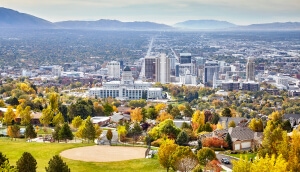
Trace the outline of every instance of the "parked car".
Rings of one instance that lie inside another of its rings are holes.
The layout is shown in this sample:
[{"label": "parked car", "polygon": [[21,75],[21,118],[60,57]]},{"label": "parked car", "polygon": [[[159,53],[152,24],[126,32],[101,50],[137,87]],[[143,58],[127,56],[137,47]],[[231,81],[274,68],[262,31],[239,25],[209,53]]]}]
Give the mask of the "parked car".
[{"label": "parked car", "polygon": [[221,162],[225,164],[230,164],[230,162],[228,158],[223,158],[222,157]]}]

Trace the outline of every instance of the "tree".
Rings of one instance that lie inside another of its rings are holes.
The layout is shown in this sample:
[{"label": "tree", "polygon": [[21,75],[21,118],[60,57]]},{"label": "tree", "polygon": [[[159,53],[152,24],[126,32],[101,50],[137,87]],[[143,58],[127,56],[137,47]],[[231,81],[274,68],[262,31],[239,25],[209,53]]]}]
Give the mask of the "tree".
[{"label": "tree", "polygon": [[193,115],[191,121],[192,123],[192,127],[194,131],[197,131],[199,127],[204,125],[205,123],[205,116],[203,111],[201,112],[200,110],[196,110]]},{"label": "tree", "polygon": [[67,164],[63,161],[59,155],[55,155],[51,158],[53,159],[50,159],[48,163],[48,167],[44,168],[46,169],[46,172],[70,172],[70,169]]},{"label": "tree", "polygon": [[110,103],[106,103],[103,105],[104,111],[105,116],[109,116],[113,111],[113,109],[112,105],[108,104]]},{"label": "tree", "polygon": [[175,118],[181,117],[181,115],[180,111],[176,105],[175,108],[174,106],[170,112],[171,115]]},{"label": "tree", "polygon": [[233,127],[233,128],[237,126],[236,125],[234,121],[230,121],[228,124],[228,128]]},{"label": "tree", "polygon": [[173,119],[173,116],[166,112],[167,111],[163,111],[161,112],[160,113],[158,117],[157,116],[157,121],[161,122],[167,119]]},{"label": "tree", "polygon": [[247,156],[241,156],[239,160],[234,160],[232,161],[233,167],[233,171],[236,172],[250,172],[250,169],[252,162],[248,160]]},{"label": "tree", "polygon": [[197,153],[197,156],[200,164],[202,165],[206,165],[207,163],[207,161],[211,161],[215,159],[216,159],[216,155],[214,151],[212,149],[208,148],[204,148],[200,149]]},{"label": "tree", "polygon": [[8,158],[6,158],[6,157],[1,151],[0,153],[0,168],[7,160],[8,162]]},{"label": "tree", "polygon": [[113,134],[111,129],[108,129],[106,135],[107,140],[108,139],[110,145],[111,145],[111,141],[113,137]]},{"label": "tree", "polygon": [[158,115],[158,113],[156,112],[154,107],[150,107],[147,109],[147,113],[146,113],[148,118],[151,119],[156,119]]},{"label": "tree", "polygon": [[53,139],[57,140],[59,142],[60,141],[60,137],[59,133],[61,129],[61,127],[62,126],[58,125],[56,126],[55,127],[54,132],[52,134]]},{"label": "tree", "polygon": [[233,147],[232,143],[233,145],[232,139],[229,133],[228,132],[225,139],[226,143],[227,141],[228,149],[232,150],[232,145]]},{"label": "tree", "polygon": [[17,168],[19,172],[35,172],[37,167],[37,163],[35,159],[30,153],[26,152],[25,151],[22,155],[22,157],[18,160],[16,164],[17,164]]},{"label": "tree", "polygon": [[15,167],[10,165],[10,164],[8,160],[4,162],[2,166],[0,166],[0,171],[5,172],[18,172],[18,169]]},{"label": "tree", "polygon": [[120,141],[123,141],[124,140],[127,133],[127,130],[125,126],[121,126],[121,125],[117,127],[117,130]]},{"label": "tree", "polygon": [[187,145],[187,144],[189,140],[189,136],[188,135],[185,131],[181,131],[178,135],[176,141],[177,144],[181,146],[183,146]]},{"label": "tree", "polygon": [[99,125],[94,125],[95,131],[95,138],[99,138],[102,133],[102,130]]},{"label": "tree", "polygon": [[166,139],[159,148],[158,151],[158,155],[159,163],[165,168],[169,171],[169,169],[172,165],[172,160],[171,158],[173,153],[176,149],[178,145],[175,144],[173,140]]},{"label": "tree", "polygon": [[289,170],[293,172],[297,172],[300,168],[300,131],[295,129],[295,131],[294,129],[291,136],[290,147],[290,148],[288,160],[288,166]]},{"label": "tree", "polygon": [[41,119],[40,117],[40,122],[45,126],[47,126],[52,123],[52,120],[54,116],[54,113],[50,107],[49,105],[47,108],[43,109]]},{"label": "tree", "polygon": [[189,104],[186,104],[186,109],[182,112],[184,112],[184,116],[187,117],[192,117],[192,116],[194,112]]},{"label": "tree", "polygon": [[3,117],[4,122],[7,126],[13,124],[14,122],[15,117],[16,119],[16,114],[14,113],[13,108],[12,106],[8,106],[7,110],[4,114],[4,119]]},{"label": "tree", "polygon": [[[21,111],[20,115],[21,121],[21,125],[27,125],[31,123],[32,116],[31,115],[31,110],[30,106],[26,106],[26,107],[25,109]],[[19,104],[18,106],[20,106]]]},{"label": "tree", "polygon": [[79,128],[82,123],[83,120],[82,120],[80,116],[76,116],[72,121],[72,126],[77,129],[78,128]]},{"label": "tree", "polygon": [[268,154],[263,158],[261,158],[254,160],[255,161],[251,164],[250,169],[251,172],[270,172],[268,171],[276,172],[280,172],[287,171],[288,162],[285,160],[281,154],[278,156],[272,155],[271,158]]},{"label": "tree", "polygon": [[250,121],[248,126],[252,131],[257,132],[262,132],[263,130],[263,123],[261,119],[260,119],[252,118],[254,119],[250,119],[252,120]]},{"label": "tree", "polygon": [[68,140],[72,140],[74,136],[68,124],[69,123],[64,123],[64,124],[59,131],[59,137],[61,140],[65,140],[66,143],[67,141]]},{"label": "tree", "polygon": [[205,138],[203,141],[203,146],[206,147],[213,147],[215,148],[228,147],[227,142],[225,140],[214,137],[207,137],[209,138]]},{"label": "tree", "polygon": [[199,138],[199,140],[197,140],[197,144],[198,142],[196,149],[196,151],[200,151],[198,150],[202,149],[202,142]]},{"label": "tree", "polygon": [[88,140],[88,144],[90,140],[94,141],[96,132],[92,122],[91,119],[91,118],[89,115],[88,118],[86,120],[84,128],[82,135],[83,135],[83,138],[87,138]]},{"label": "tree", "polygon": [[232,116],[230,108],[226,107],[222,110],[222,113],[221,113],[223,117],[232,117]]},{"label": "tree", "polygon": [[143,118],[142,113],[142,109],[140,108],[135,108],[135,109],[131,111],[130,116],[131,116],[131,120],[134,122],[141,122]]},{"label": "tree", "polygon": [[8,135],[11,137],[12,141],[14,137],[16,141],[16,138],[20,136],[20,127],[17,125],[15,124],[11,126],[8,126],[7,131]]},{"label": "tree", "polygon": [[129,106],[136,108],[140,107],[141,108],[145,107],[147,104],[146,100],[142,99],[138,100],[132,100],[129,102]]},{"label": "tree", "polygon": [[64,123],[64,118],[61,112],[60,112],[54,116],[52,122],[54,126],[59,125],[65,124]]},{"label": "tree", "polygon": [[164,103],[157,103],[159,104],[155,105],[155,109],[157,113],[160,113],[161,110],[165,109],[167,105]]},{"label": "tree", "polygon": [[174,153],[171,156],[171,160],[172,168],[175,170],[173,171],[189,172],[193,169],[194,169],[194,167],[198,165],[198,161],[197,157],[188,146],[179,146],[175,149]]},{"label": "tree", "polygon": [[289,143],[288,139],[287,132],[283,130],[280,126],[276,126],[273,121],[271,121],[271,120],[267,122],[267,125],[263,133],[264,137],[262,143],[262,147],[259,151],[258,153],[260,157],[265,157],[266,154],[278,156],[280,153],[286,159],[287,159],[289,155],[288,156],[289,150],[288,152],[289,147]]},{"label": "tree", "polygon": [[37,133],[36,133],[34,128],[31,123],[30,124],[26,126],[25,135],[25,137],[30,139],[35,138],[37,137]]}]

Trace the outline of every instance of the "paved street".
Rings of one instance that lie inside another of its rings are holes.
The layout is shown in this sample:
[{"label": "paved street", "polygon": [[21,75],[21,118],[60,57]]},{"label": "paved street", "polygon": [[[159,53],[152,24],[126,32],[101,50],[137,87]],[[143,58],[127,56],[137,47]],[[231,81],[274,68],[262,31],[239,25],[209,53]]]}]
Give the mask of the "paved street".
[{"label": "paved street", "polygon": [[[237,160],[237,159],[229,157],[230,156],[226,156],[222,154],[220,154],[216,152],[216,155],[218,159],[222,164],[222,166],[224,166],[230,169],[232,169],[232,160]],[[228,158],[230,162],[230,164],[225,164],[221,162],[222,157],[223,158]]]}]

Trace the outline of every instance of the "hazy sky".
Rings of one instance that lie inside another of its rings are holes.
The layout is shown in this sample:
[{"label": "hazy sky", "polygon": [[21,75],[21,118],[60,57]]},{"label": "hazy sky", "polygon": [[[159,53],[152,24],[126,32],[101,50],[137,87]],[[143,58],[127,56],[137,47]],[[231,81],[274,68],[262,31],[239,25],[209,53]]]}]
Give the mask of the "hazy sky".
[{"label": "hazy sky", "polygon": [[184,20],[207,19],[225,20],[237,24],[243,25],[247,24],[273,22],[277,21],[280,22],[296,21],[300,22],[300,0],[151,0],[147,1],[141,0],[1,0],[0,5],[6,8],[10,8],[18,11],[34,15],[36,16],[53,22],[67,20],[87,20],[110,19],[115,19],[123,21],[150,21],[168,24],[173,24]]}]

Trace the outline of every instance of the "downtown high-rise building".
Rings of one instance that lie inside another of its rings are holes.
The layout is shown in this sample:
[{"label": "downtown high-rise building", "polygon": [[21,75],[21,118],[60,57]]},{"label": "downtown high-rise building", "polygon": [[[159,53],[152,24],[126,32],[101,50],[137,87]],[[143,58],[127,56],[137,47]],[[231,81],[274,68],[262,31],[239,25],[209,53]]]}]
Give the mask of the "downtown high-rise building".
[{"label": "downtown high-rise building", "polygon": [[156,76],[155,81],[163,84],[171,82],[170,81],[170,71],[171,73],[170,64],[170,59],[165,55],[167,54],[160,54],[160,56],[156,58],[155,63],[155,72]]},{"label": "downtown high-rise building", "polygon": [[108,62],[107,65],[108,72],[108,76],[114,78],[120,78],[120,63],[116,61],[110,61],[112,62]]},{"label": "downtown high-rise building", "polygon": [[180,53],[179,62],[181,64],[188,64],[189,62],[189,65],[192,61],[191,60],[191,53]]},{"label": "downtown high-rise building", "polygon": [[204,69],[203,82],[205,85],[212,86],[213,84],[214,77],[217,78],[219,77],[219,65],[218,61],[212,60],[207,60],[204,65]]},{"label": "downtown high-rise building", "polygon": [[145,79],[150,81],[154,81],[155,79],[155,66],[156,58],[154,57],[147,57],[143,60],[145,60],[144,63],[145,67],[144,65],[145,74],[144,72],[145,76]]},{"label": "downtown high-rise building", "polygon": [[254,71],[255,67],[254,59],[252,58],[248,58],[248,60],[246,66],[246,80],[249,81],[254,81],[255,79]]}]

